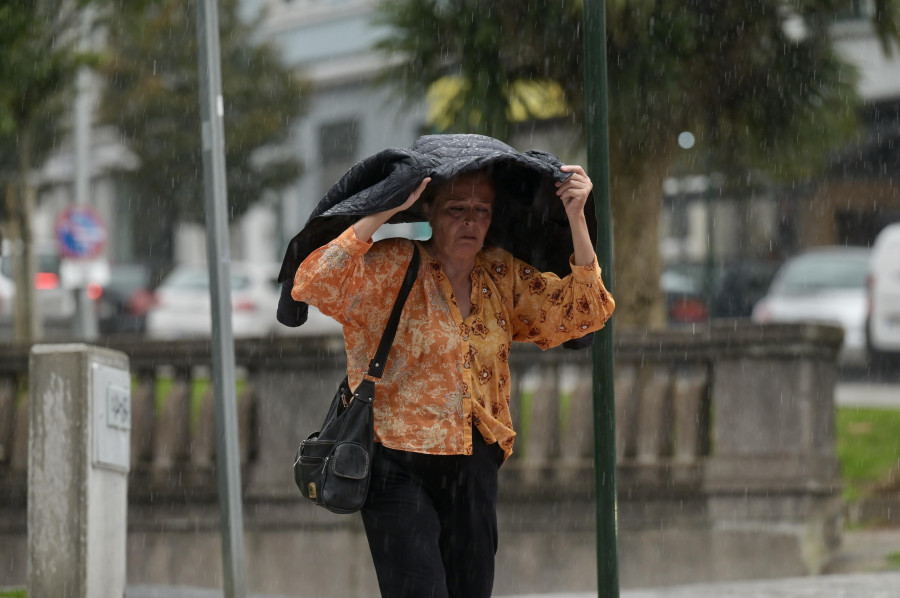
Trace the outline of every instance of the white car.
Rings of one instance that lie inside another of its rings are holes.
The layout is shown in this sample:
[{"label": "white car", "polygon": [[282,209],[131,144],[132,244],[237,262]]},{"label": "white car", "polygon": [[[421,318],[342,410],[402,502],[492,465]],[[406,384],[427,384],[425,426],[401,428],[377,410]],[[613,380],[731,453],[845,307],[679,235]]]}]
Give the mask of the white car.
[{"label": "white car", "polygon": [[[34,298],[38,305],[39,312],[46,323],[57,324],[67,322],[73,317],[76,308],[74,293],[62,285],[61,268],[61,257],[52,249],[40,247],[35,249],[36,272],[34,278]],[[4,243],[2,253],[0,253],[0,325],[10,325],[14,316],[16,288],[14,280],[12,250],[11,244]]]},{"label": "white car", "polygon": [[887,357],[900,357],[900,222],[888,226],[879,233],[873,246],[868,279],[869,303],[869,316],[866,329],[869,353],[872,358],[880,361]]},{"label": "white car", "polygon": [[0,321],[12,321],[15,297],[15,284],[0,271]]},{"label": "white car", "polygon": [[[310,307],[309,320],[299,328],[287,328],[275,319],[281,285],[276,281],[281,264],[232,262],[230,266],[231,282],[232,329],[235,338],[264,337],[270,335],[341,335],[341,329],[337,322]],[[155,303],[147,313],[146,332],[149,337],[160,339],[198,338],[209,337],[211,333],[211,318],[209,274],[206,265],[182,265],[175,268],[162,282],[155,292]]]},{"label": "white car", "polygon": [[866,362],[865,327],[867,308],[866,283],[870,253],[868,249],[860,247],[823,247],[810,250],[787,260],[778,270],[767,293],[754,307],[752,319],[757,322],[807,322],[833,324],[842,327],[844,331],[844,339],[839,359],[840,363],[859,365]]}]

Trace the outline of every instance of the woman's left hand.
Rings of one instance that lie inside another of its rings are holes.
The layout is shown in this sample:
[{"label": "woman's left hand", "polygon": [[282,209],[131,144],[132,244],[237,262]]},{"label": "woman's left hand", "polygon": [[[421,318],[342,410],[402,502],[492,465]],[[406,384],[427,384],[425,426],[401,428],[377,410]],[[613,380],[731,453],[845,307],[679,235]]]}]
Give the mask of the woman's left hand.
[{"label": "woman's left hand", "polygon": [[592,188],[592,182],[581,166],[573,165],[563,165],[560,170],[572,173],[570,177],[564,181],[556,183],[557,193],[563,203],[571,229],[574,251],[573,256],[575,264],[579,266],[587,266],[593,263],[595,258],[593,242],[590,236],[584,213],[584,208]]},{"label": "woman's left hand", "polygon": [[592,189],[592,182],[581,166],[575,165],[565,165],[560,168],[563,172],[571,172],[571,176],[564,181],[555,183],[557,188],[556,193],[558,197],[562,200],[566,212],[569,219],[583,215],[583,211],[588,197]]}]

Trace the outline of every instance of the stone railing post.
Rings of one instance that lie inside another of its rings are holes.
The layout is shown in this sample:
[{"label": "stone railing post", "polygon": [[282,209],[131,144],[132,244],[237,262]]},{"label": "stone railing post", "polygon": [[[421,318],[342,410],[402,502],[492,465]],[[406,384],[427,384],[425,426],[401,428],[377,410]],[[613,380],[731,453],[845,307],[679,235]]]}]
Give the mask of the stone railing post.
[{"label": "stone railing post", "polygon": [[840,510],[840,473],[835,451],[834,409],[833,394],[837,376],[836,357],[841,344],[842,331],[835,327],[804,325],[783,325],[771,327],[738,327],[733,330],[713,328],[713,344],[717,356],[712,386],[714,401],[713,434],[714,448],[707,464],[705,483],[711,517],[720,525],[736,529],[772,529],[784,533],[790,530],[799,539],[803,562],[808,572],[818,573],[826,562],[830,551],[839,541],[838,515]]},{"label": "stone railing post", "polygon": [[35,598],[122,598],[125,589],[126,519],[131,425],[129,360],[124,353],[80,344],[37,345],[32,348],[29,361],[30,399],[27,530],[28,538],[28,597]]},{"label": "stone railing post", "polygon": [[712,387],[716,407],[713,429],[715,445],[707,476],[708,483],[717,489],[734,488],[741,494],[759,487],[770,489],[774,486],[831,489],[840,483],[838,464],[835,455],[834,414],[833,394],[837,376],[836,355],[840,347],[841,333],[840,329],[821,326],[796,325],[790,326],[713,330],[713,341],[717,355]]}]

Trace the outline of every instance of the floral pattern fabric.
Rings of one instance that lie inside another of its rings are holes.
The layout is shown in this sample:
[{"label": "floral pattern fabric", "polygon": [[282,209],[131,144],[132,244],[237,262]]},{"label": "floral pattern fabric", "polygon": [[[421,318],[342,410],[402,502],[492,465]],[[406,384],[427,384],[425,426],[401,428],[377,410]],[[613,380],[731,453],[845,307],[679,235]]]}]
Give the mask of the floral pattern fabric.
[{"label": "floral pattern fabric", "polygon": [[[572,273],[562,279],[553,273],[542,273],[503,250],[489,247],[479,252],[472,275],[471,313],[463,319],[448,279],[438,263],[419,242],[422,260],[418,275],[407,299],[383,376],[377,384],[374,411],[376,439],[388,448],[431,454],[472,454],[472,429],[475,425],[488,444],[498,442],[507,457],[512,453],[515,435],[509,410],[510,388],[509,352],[512,342],[533,342],[544,350],[601,328],[614,310],[614,300],[604,287],[596,260],[584,267],[571,264]],[[310,254],[297,270],[291,296],[314,306],[343,325],[350,386],[354,389],[361,381],[376,350],[412,255],[413,242],[403,239],[388,239],[373,243],[357,240],[351,225],[340,237]]]}]

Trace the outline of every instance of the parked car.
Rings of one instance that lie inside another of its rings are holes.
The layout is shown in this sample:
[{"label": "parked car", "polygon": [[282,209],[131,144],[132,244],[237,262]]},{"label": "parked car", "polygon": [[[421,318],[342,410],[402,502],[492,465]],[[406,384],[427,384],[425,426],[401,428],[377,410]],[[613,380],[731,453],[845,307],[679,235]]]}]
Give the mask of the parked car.
[{"label": "parked car", "polygon": [[841,326],[844,331],[843,344],[839,358],[842,363],[855,364],[865,363],[865,325],[867,309],[866,283],[870,254],[868,248],[854,247],[823,247],[810,250],[788,259],[778,271],[766,295],[754,307],[752,319],[757,322],[807,322],[826,323]]},{"label": "parked car", "polygon": [[[281,264],[232,262],[230,266],[231,280],[232,327],[235,338],[260,337],[272,334],[281,335],[298,335],[341,334],[341,328],[334,320],[323,315],[310,306],[308,322],[297,328],[289,328],[278,323],[275,317],[281,285],[276,281]],[[207,337],[211,334],[210,291],[208,270],[206,265],[183,265],[175,268],[162,282],[155,292],[155,301],[147,315],[146,329],[148,337],[166,339],[197,337]]]},{"label": "parked car", "polygon": [[693,268],[675,265],[665,268],[661,276],[660,285],[665,296],[667,320],[669,324],[681,324],[706,322],[709,316],[709,312],[703,289],[703,278],[697,276]]},{"label": "parked car", "polygon": [[711,310],[713,318],[750,318],[755,305],[766,293],[781,263],[773,260],[753,259],[742,259],[728,262],[718,265],[713,302]]},{"label": "parked car", "polygon": [[680,262],[668,264],[664,269],[661,280],[661,286],[666,298],[668,323],[672,324],[704,322],[711,318],[750,318],[755,303],[764,296],[774,276],[779,264],[774,261],[749,258],[715,262],[712,271],[712,293],[711,302],[708,306],[705,286],[708,266],[702,262]]},{"label": "parked car", "polygon": [[140,264],[115,264],[110,266],[109,279],[105,285],[95,285],[91,290],[96,298],[96,309],[99,333],[104,334],[140,334],[145,331],[147,314],[156,299],[150,289],[150,269]]},{"label": "parked car", "polygon": [[867,282],[868,296],[868,316],[866,329],[867,347],[873,361],[881,364],[900,358],[900,222],[888,226],[879,233],[873,246],[872,251]]},{"label": "parked car", "polygon": [[0,272],[0,322],[11,322],[14,311],[15,285],[9,278]]},{"label": "parked car", "polygon": [[[49,247],[34,248],[36,269],[34,277],[35,300],[42,318],[47,322],[56,324],[70,321],[76,310],[75,298],[71,290],[63,287],[61,277],[61,258],[55,250]],[[13,263],[13,252],[11,244],[4,243],[0,255],[0,324],[10,325],[14,316],[16,288],[14,280]]]}]

